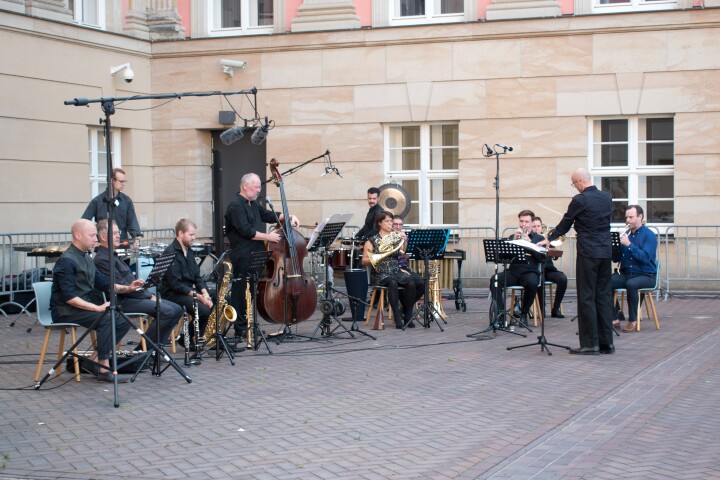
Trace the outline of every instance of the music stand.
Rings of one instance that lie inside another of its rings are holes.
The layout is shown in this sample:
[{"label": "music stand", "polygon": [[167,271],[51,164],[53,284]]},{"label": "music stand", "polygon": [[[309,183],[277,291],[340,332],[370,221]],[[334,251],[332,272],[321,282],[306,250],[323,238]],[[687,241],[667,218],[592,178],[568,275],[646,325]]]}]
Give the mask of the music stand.
[{"label": "music stand", "polygon": [[[549,345],[570,350],[570,346],[561,345],[548,342],[545,336],[545,302],[542,302],[541,309],[541,333],[537,338],[537,342],[522,345],[507,347],[507,350],[511,350],[521,348],[537,345],[541,345],[541,352],[545,350],[550,357],[552,353],[547,346]],[[531,254],[539,258],[539,271],[540,275],[539,282],[540,288],[544,288],[546,259],[547,254],[533,250]]]},{"label": "music stand", "polygon": [[[333,243],[340,233],[346,222],[342,221],[332,223],[328,222],[320,226],[321,230],[318,232],[313,245],[322,250],[323,259],[325,267],[325,279],[324,297],[320,302],[320,309],[323,316],[309,337],[314,340],[319,330],[322,337],[327,337],[332,336],[339,327],[345,331],[340,333],[347,333],[354,339],[353,333],[344,326],[337,316],[344,312],[344,304],[332,296],[332,292],[336,291],[329,281],[330,275],[328,252],[328,246]],[[333,319],[337,324],[336,328],[331,328]],[[357,329],[361,333],[368,334]]]},{"label": "music stand", "polygon": [[[264,342],[269,354],[273,353],[270,348],[265,334],[259,327],[257,316],[257,282],[270,257],[272,252],[265,250],[252,252],[249,266],[246,272],[248,282],[250,282],[251,296],[252,321],[248,328],[247,334],[248,338],[247,348],[251,348],[256,351],[259,349],[260,344]],[[254,344],[249,340],[254,339]],[[257,340],[259,334],[260,341]]]},{"label": "music stand", "polygon": [[[144,332],[141,335],[145,338],[146,342],[150,344],[150,349],[146,353],[146,357],[140,365],[131,379],[133,382],[151,358],[155,358],[151,371],[153,375],[160,377],[166,368],[172,366],[190,383],[189,377],[169,354],[160,343],[156,344],[147,338]],[[142,288],[147,289],[153,287],[157,287],[155,292],[156,302],[155,323],[158,342],[160,342],[160,285],[170,267],[175,259],[176,253],[172,253],[162,254],[154,259],[154,266]],[[161,369],[161,352],[163,359],[167,361],[168,365],[163,369]],[[150,352],[150,350],[154,350],[154,355]],[[132,359],[125,362],[135,361]],[[127,318],[123,313],[123,318]]]},{"label": "music stand", "polygon": [[416,317],[423,320],[421,323],[424,328],[430,328],[431,322],[435,322],[441,331],[445,331],[438,321],[438,317],[446,324],[448,323],[430,302],[429,283],[429,261],[443,258],[443,254],[449,237],[449,229],[417,229],[411,231],[408,237],[408,245],[407,249],[413,258],[418,258],[423,260],[424,272],[423,270],[424,288],[424,293],[423,302],[411,319],[410,322],[404,323],[402,329],[405,330],[408,324],[414,321]]},{"label": "music stand", "polygon": [[[527,263],[527,259],[523,247],[510,243],[505,240],[483,239],[486,263],[502,264],[504,274],[508,270],[508,266],[512,263]],[[471,338],[477,338],[481,340],[486,340],[494,337],[483,335],[486,333],[500,331],[526,337],[523,333],[509,330],[510,324],[507,319],[508,312],[506,306],[506,301],[503,301],[502,309],[496,302],[495,295],[492,295],[489,317],[490,322],[488,327],[478,332],[467,334],[466,337]],[[505,294],[507,287],[507,276],[503,274],[502,298],[505,299]],[[498,273],[494,274],[495,288],[496,293],[499,287],[497,283]],[[530,328],[523,324],[526,328]]]}]

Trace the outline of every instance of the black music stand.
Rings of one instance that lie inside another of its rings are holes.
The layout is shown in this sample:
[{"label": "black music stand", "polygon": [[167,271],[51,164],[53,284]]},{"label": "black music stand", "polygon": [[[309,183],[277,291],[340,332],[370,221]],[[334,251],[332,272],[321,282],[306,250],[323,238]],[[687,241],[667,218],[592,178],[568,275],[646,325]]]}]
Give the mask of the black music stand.
[{"label": "black music stand", "polygon": [[[255,339],[253,344],[249,340],[246,347],[258,351],[260,344],[264,342],[269,354],[273,353],[270,348],[265,334],[259,326],[257,316],[257,282],[269,259],[272,254],[272,252],[266,250],[258,251],[252,253],[250,259],[250,263],[246,273],[248,282],[250,282],[251,296],[252,321],[246,334],[249,338]],[[257,340],[259,335],[260,341]]]},{"label": "black music stand", "polygon": [[[484,239],[483,242],[484,246],[486,263],[503,264],[503,272],[508,271],[508,266],[512,263],[527,263],[527,259],[525,255],[525,251],[521,246],[510,243],[504,240]],[[492,295],[491,304],[489,314],[489,326],[481,331],[465,335],[469,338],[476,338],[483,340],[494,338],[485,334],[491,331],[494,333],[500,331],[526,337],[523,333],[512,331],[510,329],[510,323],[507,319],[508,312],[506,305],[506,298],[503,303],[502,307],[496,303],[495,295]],[[507,276],[503,274],[503,282],[502,289],[504,299],[507,286]],[[496,272],[494,276],[495,286],[496,293],[499,287],[497,284],[498,271],[496,267]],[[519,322],[523,325],[529,330],[529,327]]]},{"label": "black music stand", "polygon": [[[156,287],[155,297],[156,297],[155,325],[158,342],[160,342],[160,285],[173,262],[177,253],[167,253],[159,256],[154,259],[154,265],[145,283],[142,288],[147,289],[152,287]],[[153,375],[160,377],[164,371],[171,365],[187,380],[189,377],[176,362],[173,357],[168,354],[161,343],[156,344],[149,340],[143,332],[142,337],[152,346],[146,353],[146,357],[140,365],[131,379],[133,382],[151,358],[155,359],[151,371]],[[161,368],[161,353],[163,358],[168,364],[165,368]],[[135,361],[132,359],[124,363]],[[128,319],[122,312],[124,318]]]},{"label": "black music stand", "polygon": [[[328,251],[329,244],[332,244],[339,235],[346,222],[338,222],[334,223],[326,223],[318,234],[315,243],[322,251],[323,259],[325,267],[325,279],[324,298],[320,302],[320,309],[323,316],[314,329],[310,338],[315,339],[319,330],[322,337],[330,337],[339,327],[345,331],[338,333],[347,333],[354,339],[353,333],[344,326],[337,316],[345,312],[345,307],[343,302],[333,297],[332,292],[341,293],[333,288],[329,279],[330,273]],[[332,324],[333,320],[337,323],[336,327],[332,329]],[[358,329],[357,331],[368,336],[368,334]]]},{"label": "black music stand", "polygon": [[[507,350],[510,350],[538,345],[541,345],[541,352],[545,350],[550,357],[552,353],[547,346],[549,345],[570,350],[569,346],[560,345],[548,342],[545,336],[545,302],[542,302],[541,309],[541,333],[537,338],[537,342],[522,345],[507,347]],[[546,258],[547,254],[533,250],[531,254],[538,258],[540,268],[539,269],[540,274],[539,283],[540,288],[544,288]]]},{"label": "black music stand", "polygon": [[418,258],[423,260],[424,269],[423,273],[424,285],[424,293],[423,302],[418,309],[409,322],[403,324],[403,330],[418,317],[421,323],[424,328],[430,328],[431,322],[435,322],[441,331],[445,331],[438,321],[438,318],[447,324],[446,320],[442,316],[430,303],[429,280],[429,261],[443,258],[443,254],[448,241],[449,233],[449,229],[417,229],[411,231],[408,237],[408,245],[407,249],[411,254],[413,258]]}]

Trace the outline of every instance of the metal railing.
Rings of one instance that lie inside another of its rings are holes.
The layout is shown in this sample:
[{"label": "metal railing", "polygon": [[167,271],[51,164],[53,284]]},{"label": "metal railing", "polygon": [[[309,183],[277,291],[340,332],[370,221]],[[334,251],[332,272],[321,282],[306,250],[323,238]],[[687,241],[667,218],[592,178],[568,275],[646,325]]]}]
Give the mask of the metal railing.
[{"label": "metal railing", "polygon": [[[52,265],[60,255],[60,251],[67,247],[73,241],[70,232],[23,232],[0,234],[0,240],[2,249],[0,263],[2,281],[0,285],[0,314],[7,316],[7,310],[28,313],[28,308],[33,302],[34,297],[32,284],[50,272]],[[173,229],[152,229],[143,231],[144,236],[141,240],[141,246],[159,242],[170,243],[175,236]]]}]

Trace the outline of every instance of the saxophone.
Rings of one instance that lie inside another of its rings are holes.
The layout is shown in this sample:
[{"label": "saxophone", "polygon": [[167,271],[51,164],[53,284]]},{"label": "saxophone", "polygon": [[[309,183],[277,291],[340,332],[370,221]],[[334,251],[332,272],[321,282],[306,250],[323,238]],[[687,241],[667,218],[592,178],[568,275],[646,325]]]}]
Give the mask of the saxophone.
[{"label": "saxophone", "polygon": [[[205,341],[206,349],[212,348],[215,344],[216,320],[217,322],[217,332],[224,332],[228,322],[235,322],[237,318],[237,314],[234,308],[228,304],[226,298],[228,294],[233,269],[229,259],[222,262],[226,269],[217,292],[217,310],[213,308],[208,318],[208,321],[203,336]],[[216,311],[220,311],[220,318],[216,319]]]},{"label": "saxophone", "polygon": [[255,339],[254,341],[254,324],[253,313],[252,298],[249,280],[246,285],[246,307],[247,329],[247,349],[254,348]]},{"label": "saxophone", "polygon": [[442,307],[442,298],[439,278],[440,274],[440,262],[437,260],[430,260],[428,268],[429,272],[428,271],[429,284],[428,288],[429,292],[429,302],[432,306],[434,310],[442,319],[446,319],[448,316],[444,311]]}]

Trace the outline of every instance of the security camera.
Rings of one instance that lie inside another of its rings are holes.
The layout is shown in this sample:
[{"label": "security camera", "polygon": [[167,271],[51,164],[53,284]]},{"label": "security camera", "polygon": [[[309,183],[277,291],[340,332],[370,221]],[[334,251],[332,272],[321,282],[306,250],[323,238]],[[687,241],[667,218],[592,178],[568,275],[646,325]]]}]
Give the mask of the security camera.
[{"label": "security camera", "polygon": [[134,78],[134,73],[131,68],[129,63],[125,64],[111,68],[111,75],[115,76],[114,75],[123,70],[124,69],[123,78],[126,83],[131,83]]},{"label": "security camera", "polygon": [[233,69],[236,68],[240,69],[244,69],[246,65],[246,61],[240,61],[224,59],[220,59],[220,63],[223,69],[223,73],[224,73],[229,77],[233,77]]}]

